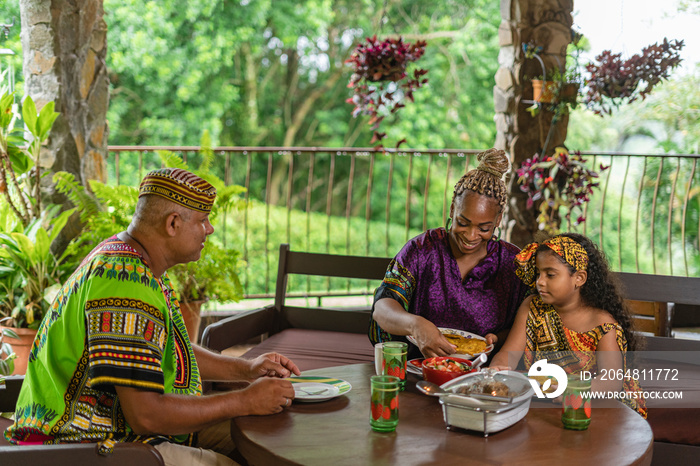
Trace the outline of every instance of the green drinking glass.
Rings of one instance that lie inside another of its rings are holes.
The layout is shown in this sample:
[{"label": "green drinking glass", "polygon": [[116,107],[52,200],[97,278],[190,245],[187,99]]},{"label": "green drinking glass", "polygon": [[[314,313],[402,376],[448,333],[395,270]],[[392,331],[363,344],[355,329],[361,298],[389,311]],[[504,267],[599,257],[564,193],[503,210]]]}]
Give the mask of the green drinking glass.
[{"label": "green drinking glass", "polygon": [[404,342],[398,342],[392,341],[383,343],[382,350],[382,375],[394,376],[400,379],[400,389],[402,392],[405,388],[406,382],[407,347],[409,346]]},{"label": "green drinking glass", "polygon": [[370,417],[370,425],[373,430],[379,432],[391,432],[395,431],[398,421],[399,411],[399,385],[400,381],[398,377],[383,375],[371,376],[371,394]]},{"label": "green drinking glass", "polygon": [[590,396],[591,384],[591,380],[582,380],[580,374],[569,374],[567,378],[567,386],[562,396],[562,421],[563,425],[566,429],[579,430],[586,430],[590,424],[591,418],[591,400]]}]

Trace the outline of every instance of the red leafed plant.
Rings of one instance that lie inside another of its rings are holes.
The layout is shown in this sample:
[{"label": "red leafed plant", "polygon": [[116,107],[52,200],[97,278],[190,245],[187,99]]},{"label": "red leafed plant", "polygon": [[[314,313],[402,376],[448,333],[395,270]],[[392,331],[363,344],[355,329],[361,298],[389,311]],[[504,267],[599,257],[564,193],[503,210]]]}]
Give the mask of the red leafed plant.
[{"label": "red leafed plant", "polygon": [[[599,185],[597,172],[589,169],[586,165],[586,160],[577,152],[571,154],[563,147],[557,147],[553,156],[543,157],[537,154],[523,162],[517,171],[519,188],[528,195],[527,208],[533,208],[536,201],[541,201],[539,208],[540,213],[537,218],[540,228],[550,233],[555,233],[559,231],[559,211],[562,207],[566,213],[564,217],[570,227],[575,208],[580,211],[574,222],[575,226],[585,221],[582,209],[590,199],[594,189]],[[601,164],[599,168],[603,171],[609,168]]]},{"label": "red leafed plant", "polygon": [[[406,105],[401,101],[405,98],[414,101],[413,92],[429,81],[423,77],[428,71],[417,67],[412,73],[407,73],[407,66],[421,57],[425,53],[426,42],[405,43],[401,38],[390,38],[380,41],[374,36],[358,44],[350,57],[346,62],[354,68],[348,87],[353,89],[353,96],[346,101],[354,105],[353,117],[363,114],[370,116],[369,123],[374,133],[371,143],[378,143],[377,147],[382,147],[381,141],[387,134],[379,131],[380,122],[389,114],[394,114]],[[396,147],[405,142],[405,138],[396,143]]]},{"label": "red leafed plant", "polygon": [[[604,51],[596,57],[596,61],[591,63],[586,66],[589,76],[586,80],[588,91],[584,99],[589,108],[599,115],[611,114],[613,109],[624,103],[630,103],[640,98],[644,99],[659,82],[669,77],[669,71],[680,65],[681,59],[678,52],[684,47],[684,42],[675,40],[669,42],[665,37],[662,44],[655,43],[643,49],[641,55],[636,54],[626,60],[622,60],[621,54],[614,54],[608,50]],[[637,90],[641,83],[646,84],[641,90]]]}]

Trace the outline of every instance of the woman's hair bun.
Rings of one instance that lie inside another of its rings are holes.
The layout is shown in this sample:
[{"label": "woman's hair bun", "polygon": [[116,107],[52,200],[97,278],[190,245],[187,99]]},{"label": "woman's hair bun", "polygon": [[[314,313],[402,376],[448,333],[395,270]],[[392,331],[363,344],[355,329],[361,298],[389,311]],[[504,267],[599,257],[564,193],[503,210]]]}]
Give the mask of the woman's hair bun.
[{"label": "woman's hair bun", "polygon": [[477,169],[491,173],[497,176],[501,177],[509,171],[511,167],[509,159],[504,151],[499,149],[492,148],[477,154],[477,159],[480,163]]}]

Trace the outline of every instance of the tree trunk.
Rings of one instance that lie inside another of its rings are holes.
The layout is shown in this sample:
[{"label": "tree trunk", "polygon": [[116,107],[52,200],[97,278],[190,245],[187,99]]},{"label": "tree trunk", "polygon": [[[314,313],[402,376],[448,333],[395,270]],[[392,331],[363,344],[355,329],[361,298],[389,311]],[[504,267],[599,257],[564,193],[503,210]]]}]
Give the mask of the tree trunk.
[{"label": "tree trunk", "polygon": [[[522,44],[531,42],[544,48],[541,56],[548,71],[566,64],[566,49],[571,40],[573,0],[501,0],[502,21],[499,29],[500,57],[500,67],[496,75],[496,84],[494,88],[494,102],[496,114],[497,136],[495,146],[509,152],[514,170],[518,169],[522,162],[545,149],[547,154],[553,154],[554,148],[564,143],[569,115],[564,115],[552,129],[552,114],[543,105],[538,116],[532,117],[527,111],[533,98],[530,80],[543,73],[537,59],[525,59],[522,49]],[[527,196],[521,191],[517,182],[517,175],[512,173],[509,183],[510,200],[504,221],[507,239],[520,246],[532,241],[537,229],[537,206],[533,209],[526,209]]]},{"label": "tree trunk", "polygon": [[[106,182],[106,166],[108,129],[106,118],[109,100],[108,79],[105,60],[107,27],[103,17],[103,0],[20,0],[22,31],[21,36],[24,60],[25,93],[34,99],[38,109],[53,100],[60,115],[54,125],[46,146],[41,155],[41,167],[53,172],[64,171],[72,173],[80,183],[89,188],[87,181],[91,179]],[[63,240],[58,244],[65,244],[80,231],[77,221],[64,229]],[[51,201],[58,204],[67,204],[67,199],[56,193],[51,193]]]}]

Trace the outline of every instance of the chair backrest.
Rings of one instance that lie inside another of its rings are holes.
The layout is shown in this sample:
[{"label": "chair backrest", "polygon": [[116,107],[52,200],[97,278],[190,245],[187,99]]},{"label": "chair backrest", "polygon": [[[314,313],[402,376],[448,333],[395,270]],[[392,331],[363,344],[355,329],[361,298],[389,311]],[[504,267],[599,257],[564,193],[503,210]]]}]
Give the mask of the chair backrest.
[{"label": "chair backrest", "polygon": [[16,404],[22,384],[24,380],[24,375],[15,375],[5,377],[5,384],[4,388],[0,388],[0,412],[14,412]]},{"label": "chair backrest", "polygon": [[671,337],[672,320],[675,304],[700,305],[700,278],[668,276],[619,272],[615,274],[623,284],[623,293],[632,312],[634,321],[638,331],[652,333],[657,336]]},{"label": "chair backrest", "polygon": [[353,311],[309,308],[289,306],[284,303],[287,297],[287,287],[289,275],[293,274],[373,280],[378,287],[384,276],[391,258],[340,255],[291,251],[289,244],[281,244],[275,298],[275,308],[284,318],[289,326],[301,328],[312,328],[325,330],[334,328],[355,333],[366,333],[369,316],[369,310],[357,310]]}]

